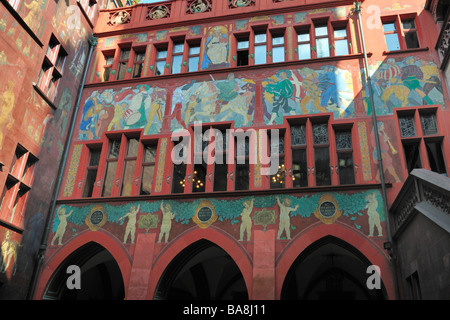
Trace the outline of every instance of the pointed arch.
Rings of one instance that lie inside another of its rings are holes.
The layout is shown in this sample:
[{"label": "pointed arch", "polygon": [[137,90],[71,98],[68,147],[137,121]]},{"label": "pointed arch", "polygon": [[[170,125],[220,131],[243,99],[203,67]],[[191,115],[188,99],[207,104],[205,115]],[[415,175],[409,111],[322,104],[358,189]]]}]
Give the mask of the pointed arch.
[{"label": "pointed arch", "polygon": [[75,251],[91,242],[97,243],[110,253],[119,267],[123,279],[126,297],[131,270],[131,258],[123,244],[118,241],[118,239],[108,232],[102,229],[96,231],[87,231],[80,234],[78,236],[71,240],[51,256],[47,260],[42,267],[37,286],[34,295],[34,299],[42,299],[46,288],[53,275],[58,269],[59,266]]},{"label": "pointed arch", "polygon": [[395,299],[395,295],[394,280],[388,256],[381,248],[368,238],[352,229],[352,228],[338,221],[331,225],[323,224],[316,225],[297,235],[278,257],[276,263],[276,298],[280,299],[283,285],[287,275],[291,267],[299,256],[303,252],[314,243],[322,239],[330,236],[334,237],[351,246],[367,259],[370,263],[379,267],[382,281],[385,287],[388,299]]},{"label": "pointed arch", "polygon": [[249,297],[251,300],[252,278],[252,263],[248,254],[239,242],[223,231],[212,226],[206,229],[195,228],[191,229],[180,235],[171,243],[164,250],[155,260],[150,275],[149,287],[147,295],[147,299],[153,299],[159,282],[169,264],[188,246],[204,239],[216,245],[226,252],[233,260],[239,269],[244,279]]}]

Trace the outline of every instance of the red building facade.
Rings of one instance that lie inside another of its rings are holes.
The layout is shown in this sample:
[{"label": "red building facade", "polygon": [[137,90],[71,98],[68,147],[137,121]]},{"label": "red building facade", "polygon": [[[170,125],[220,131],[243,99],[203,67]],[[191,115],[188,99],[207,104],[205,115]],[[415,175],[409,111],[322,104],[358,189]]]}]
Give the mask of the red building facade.
[{"label": "red building facade", "polygon": [[[353,1],[223,1],[196,0],[163,2],[102,11],[94,30],[98,41],[89,67],[57,203],[48,231],[47,248],[34,295],[38,299],[65,298],[186,299],[313,299],[343,297],[350,299],[401,299],[403,291],[398,288],[396,265],[385,248],[392,240],[388,211],[411,170],[419,167],[447,175],[449,164],[447,90],[434,46],[438,37],[432,14],[424,9],[424,1],[363,1],[361,13],[365,47],[361,39],[361,32]],[[69,290],[64,286],[67,266],[78,265],[82,271],[82,290]],[[374,290],[367,287],[372,264],[379,270],[382,285]],[[276,170],[266,175],[267,152],[279,149]],[[377,155],[378,148],[383,165],[381,173]],[[183,163],[174,163],[174,156],[187,160]],[[248,134],[249,139],[240,139],[240,131]],[[364,75],[368,72],[372,81],[367,83]],[[199,131],[202,140],[194,140]]]}]

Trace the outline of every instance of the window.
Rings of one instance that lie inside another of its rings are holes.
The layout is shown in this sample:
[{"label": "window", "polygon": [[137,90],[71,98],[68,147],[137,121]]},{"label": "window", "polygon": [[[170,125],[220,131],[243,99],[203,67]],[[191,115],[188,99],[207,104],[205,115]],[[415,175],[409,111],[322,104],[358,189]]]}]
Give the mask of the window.
[{"label": "window", "polygon": [[120,149],[121,139],[109,140],[109,149],[106,162],[106,168],[102,192],[102,196],[107,197],[111,196],[117,168]]},{"label": "window", "polygon": [[408,172],[416,168],[425,168],[441,174],[446,174],[446,165],[444,155],[442,148],[444,138],[440,133],[438,122],[436,115],[437,109],[422,108],[410,110],[401,110],[397,112],[400,132],[403,149]]},{"label": "window", "polygon": [[121,48],[120,50],[120,54],[118,66],[117,76],[117,80],[120,80],[125,78],[128,67],[128,63],[130,56],[131,48]]},{"label": "window", "polygon": [[58,83],[61,78],[65,60],[67,54],[60,44],[56,37],[52,33],[47,49],[41,69],[37,86],[52,102],[56,94]]},{"label": "window", "polygon": [[249,63],[248,57],[249,59],[249,39],[248,35],[246,36],[240,36],[237,40],[237,53],[236,62],[237,66],[242,66],[250,64]]},{"label": "window", "polygon": [[316,123],[312,125],[313,133],[314,154],[315,164],[315,169],[316,185],[318,186],[331,185],[330,160],[329,146],[328,127],[328,123]]},{"label": "window", "polygon": [[141,77],[143,69],[145,57],[145,48],[141,48],[139,49],[135,49],[134,52],[134,60],[132,77],[134,78],[138,78]]},{"label": "window", "polygon": [[199,67],[200,57],[200,44],[196,43],[198,44],[189,44],[188,61],[188,72],[193,72],[198,71]]},{"label": "window", "polygon": [[267,36],[266,31],[256,31],[254,35],[254,64],[256,65],[261,64],[265,64],[267,61],[266,57],[267,53]]},{"label": "window", "polygon": [[339,27],[335,27],[334,30],[334,40],[335,54],[336,56],[347,55],[349,54],[349,46],[346,26],[343,26]]},{"label": "window", "polygon": [[396,17],[383,18],[383,29],[388,52],[389,51],[392,51],[408,49],[420,48],[420,46],[416,24],[415,18],[395,16]]},{"label": "window", "polygon": [[277,31],[272,33],[272,62],[276,63],[277,62],[284,62],[285,60],[285,49],[284,32]]},{"label": "window", "polygon": [[315,26],[315,30],[316,50],[317,58],[325,57],[329,57],[330,55],[330,50],[328,34],[328,28],[327,24],[320,24]]},{"label": "window", "polygon": [[291,138],[292,160],[292,173],[293,187],[304,187],[308,185],[307,168],[308,168],[307,161],[306,131],[306,124],[299,125],[295,125],[291,126]]},{"label": "window", "polygon": [[286,187],[285,186],[286,178],[285,157],[285,153],[284,149],[285,145],[284,141],[284,134],[279,132],[278,141],[275,140],[277,139],[272,139],[272,133],[271,131],[270,142],[270,153],[272,156],[272,150],[276,145],[277,141],[278,143],[278,170],[275,174],[270,177],[270,189],[282,188]]},{"label": "window", "polygon": [[217,129],[213,131],[215,135],[214,154],[214,180],[213,191],[227,191],[227,184],[228,168],[227,157],[228,153],[227,146],[227,135],[226,130],[219,130]]},{"label": "window", "polygon": [[17,10],[20,2],[20,0],[8,0],[9,4],[13,7],[14,10]]},{"label": "window", "polygon": [[95,10],[97,3],[97,1],[95,0],[79,0],[79,3],[83,9],[89,19],[93,19]]},{"label": "window", "polygon": [[101,149],[99,148],[91,148],[93,149],[89,149],[90,153],[89,164],[88,162],[87,170],[82,197],[92,197],[94,187],[97,175],[99,162],[100,160]]},{"label": "window", "polygon": [[182,65],[184,48],[184,40],[182,41],[174,42],[173,44],[172,65],[171,73],[174,74],[180,73]]},{"label": "window", "polygon": [[172,193],[184,193],[185,186],[186,182],[186,170],[187,152],[187,148],[181,146],[182,140],[174,144],[174,157],[180,159],[180,163],[174,163],[173,167],[172,180]]},{"label": "window", "polygon": [[413,300],[422,300],[421,291],[419,279],[418,272],[416,271],[410,275],[406,280],[408,284],[410,293],[410,298]]},{"label": "window", "polygon": [[138,153],[139,143],[138,139],[134,138],[127,137],[127,144],[126,153],[124,161],[123,177],[122,180],[121,196],[130,196],[132,193],[132,189],[136,167],[137,155]]},{"label": "window", "polygon": [[27,196],[33,182],[35,165],[38,160],[34,155],[29,152],[22,146],[19,143],[16,148],[7,178],[3,189],[0,207],[0,219],[6,222],[22,228],[23,220],[23,212]]},{"label": "window", "polygon": [[355,178],[353,158],[352,147],[352,140],[351,129],[341,130],[336,130],[335,133],[337,156],[337,160],[338,164],[336,169],[339,177],[340,184],[355,184]]},{"label": "window", "polygon": [[306,59],[310,59],[311,57],[311,48],[310,35],[310,31],[309,29],[307,30],[299,30],[297,33],[297,48],[298,58],[299,60]]},{"label": "window", "polygon": [[250,137],[243,136],[244,139],[235,136],[234,140],[235,146],[235,157],[234,161],[235,167],[235,182],[234,184],[235,190],[249,190],[250,170],[249,152],[250,144]]},{"label": "window", "polygon": [[156,161],[156,157],[157,145],[155,144],[144,144],[143,160],[142,167],[141,184],[140,191],[140,195],[150,195],[153,183],[154,171]]},{"label": "window", "polygon": [[105,62],[103,68],[103,72],[102,81],[108,81],[110,77],[114,61],[114,53],[104,53],[104,60]]},{"label": "window", "polygon": [[166,62],[167,54],[167,47],[163,48],[156,48],[157,51],[156,56],[156,60],[155,62],[156,66],[155,75],[164,75],[165,71]]}]

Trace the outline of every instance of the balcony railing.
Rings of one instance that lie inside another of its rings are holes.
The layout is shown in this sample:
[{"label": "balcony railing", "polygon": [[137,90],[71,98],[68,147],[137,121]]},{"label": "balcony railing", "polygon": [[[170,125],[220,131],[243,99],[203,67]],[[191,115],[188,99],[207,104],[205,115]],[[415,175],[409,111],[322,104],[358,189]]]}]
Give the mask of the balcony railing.
[{"label": "balcony railing", "polygon": [[406,226],[411,220],[415,213],[420,212],[448,231],[450,233],[450,178],[424,169],[413,169],[389,211],[393,219],[394,229],[394,235],[398,235]]}]

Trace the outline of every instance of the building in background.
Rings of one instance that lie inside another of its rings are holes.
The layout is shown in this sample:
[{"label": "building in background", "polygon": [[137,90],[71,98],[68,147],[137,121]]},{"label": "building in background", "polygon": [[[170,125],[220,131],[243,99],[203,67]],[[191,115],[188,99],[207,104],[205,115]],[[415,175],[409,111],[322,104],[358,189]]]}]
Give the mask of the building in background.
[{"label": "building in background", "polygon": [[[439,35],[432,12],[425,10],[425,1],[363,1],[361,13],[365,47],[361,40],[361,30],[353,1],[212,0],[178,0],[101,10],[93,31],[98,41],[92,53],[79,101],[55,204],[44,233],[43,259],[30,286],[34,299],[362,299],[449,298],[448,229],[448,207],[429,200],[448,195],[449,146],[448,141],[448,96],[438,51],[434,50]],[[440,229],[440,242],[429,241],[420,259],[406,255],[405,239],[432,240],[412,219],[433,216],[431,230]],[[70,290],[66,285],[68,267],[74,265],[81,267],[81,290]],[[428,186],[429,192],[420,191],[421,200],[403,205],[412,193],[404,188],[421,184]],[[381,278],[380,286],[366,286],[375,264]],[[275,163],[275,170],[268,173],[267,167]],[[278,150],[279,158],[267,158]],[[421,203],[424,214],[416,214]]]},{"label": "building in background", "polygon": [[64,157],[66,141],[90,51],[89,39],[103,2],[97,1],[10,0],[0,2],[0,68],[2,75],[0,82],[0,236],[1,245],[0,294],[1,299],[25,299],[28,293],[47,220],[51,211],[53,196],[58,179],[58,169]]}]

